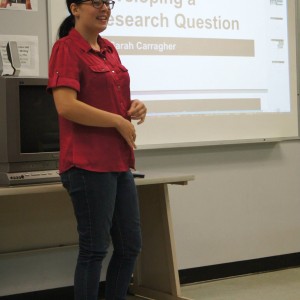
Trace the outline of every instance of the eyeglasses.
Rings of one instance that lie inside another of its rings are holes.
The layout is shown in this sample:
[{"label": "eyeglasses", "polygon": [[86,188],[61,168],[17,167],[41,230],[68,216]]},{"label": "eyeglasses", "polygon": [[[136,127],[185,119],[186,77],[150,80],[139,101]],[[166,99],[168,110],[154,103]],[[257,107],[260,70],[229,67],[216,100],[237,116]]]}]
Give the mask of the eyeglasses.
[{"label": "eyeglasses", "polygon": [[91,1],[94,8],[98,9],[103,7],[104,3],[109,10],[113,9],[115,2],[116,1],[104,0],[84,0],[79,3],[81,3],[90,2]]}]

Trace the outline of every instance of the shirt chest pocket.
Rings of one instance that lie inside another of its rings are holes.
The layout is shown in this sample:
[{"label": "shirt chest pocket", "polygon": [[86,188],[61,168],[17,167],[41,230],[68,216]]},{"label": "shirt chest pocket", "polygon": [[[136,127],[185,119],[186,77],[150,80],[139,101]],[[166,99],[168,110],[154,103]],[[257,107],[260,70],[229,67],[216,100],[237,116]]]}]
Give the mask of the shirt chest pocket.
[{"label": "shirt chest pocket", "polygon": [[106,66],[100,65],[91,65],[89,66],[91,71],[95,73],[104,73],[109,72],[109,70]]},{"label": "shirt chest pocket", "polygon": [[109,83],[110,79],[110,71],[106,66],[100,65],[90,65],[89,68],[89,74],[88,78],[86,78],[89,83],[89,84],[93,84],[97,86],[98,87],[106,87]]},{"label": "shirt chest pocket", "polygon": [[128,72],[128,70],[125,66],[121,65],[119,65],[119,70],[120,68],[121,72]]}]

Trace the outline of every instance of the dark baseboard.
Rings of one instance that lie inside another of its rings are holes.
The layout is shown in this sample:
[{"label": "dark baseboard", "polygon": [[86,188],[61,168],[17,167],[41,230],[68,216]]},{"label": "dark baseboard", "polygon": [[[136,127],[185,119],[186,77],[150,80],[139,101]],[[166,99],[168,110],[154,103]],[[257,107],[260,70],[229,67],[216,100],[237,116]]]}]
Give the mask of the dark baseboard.
[{"label": "dark baseboard", "polygon": [[58,300],[74,300],[74,298],[73,287],[64,287],[62,288],[52,289],[33,292],[13,295],[0,297],[1,300],[41,300],[41,299],[45,300],[49,300],[53,299]]},{"label": "dark baseboard", "polygon": [[[195,268],[180,270],[179,271],[180,284],[189,284],[193,283],[219,279],[256,273],[267,272],[295,267],[300,267],[300,253],[293,253],[284,255],[255,259],[251,260],[228,263],[216,265]],[[54,289],[27,293],[0,297],[1,300],[56,300],[73,300],[73,287],[65,287]],[[100,282],[100,288],[101,294],[98,296],[103,298],[103,291],[105,287],[105,282]]]},{"label": "dark baseboard", "polygon": [[180,270],[179,273],[180,283],[185,284],[220,279],[231,277],[245,275],[255,273],[267,272],[295,267],[300,267],[300,253],[293,253],[291,254],[283,255],[256,259],[222,264],[202,267]]}]

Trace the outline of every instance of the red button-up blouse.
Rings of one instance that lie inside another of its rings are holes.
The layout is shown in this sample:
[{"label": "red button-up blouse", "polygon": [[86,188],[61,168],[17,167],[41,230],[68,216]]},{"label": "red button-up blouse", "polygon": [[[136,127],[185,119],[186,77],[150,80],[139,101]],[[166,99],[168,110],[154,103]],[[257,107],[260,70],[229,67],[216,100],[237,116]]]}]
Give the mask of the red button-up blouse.
[{"label": "red button-up blouse", "polygon": [[[120,115],[127,119],[131,119],[126,115],[131,103],[130,94],[130,79],[127,69],[122,65],[117,52],[113,44],[99,36],[98,41],[101,48],[101,52],[94,51],[83,37],[73,28],[67,36],[58,40],[53,47],[49,64],[49,72],[48,91],[56,87],[68,87],[77,91],[78,99],[90,105],[103,110]],[[59,117],[60,131],[60,156],[59,169],[61,173],[74,166],[80,168],[92,171],[101,172],[117,172],[126,171],[130,168],[134,168],[134,156],[133,151],[122,136],[118,132],[115,128],[108,128],[94,127],[81,125]]]}]

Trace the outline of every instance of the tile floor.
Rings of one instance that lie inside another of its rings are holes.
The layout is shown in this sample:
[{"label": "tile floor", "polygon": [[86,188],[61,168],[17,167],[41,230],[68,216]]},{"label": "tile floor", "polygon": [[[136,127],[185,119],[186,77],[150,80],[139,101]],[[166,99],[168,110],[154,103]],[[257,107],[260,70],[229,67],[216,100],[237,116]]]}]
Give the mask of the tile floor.
[{"label": "tile floor", "polygon": [[[182,286],[182,296],[190,299],[199,300],[300,300],[300,268],[293,268],[272,272],[263,273],[244,276],[208,282],[203,283],[186,285]],[[128,300],[141,300],[141,298],[133,297],[129,297]]]}]

